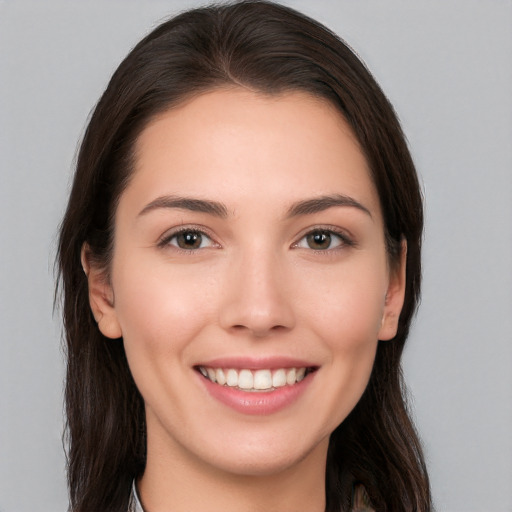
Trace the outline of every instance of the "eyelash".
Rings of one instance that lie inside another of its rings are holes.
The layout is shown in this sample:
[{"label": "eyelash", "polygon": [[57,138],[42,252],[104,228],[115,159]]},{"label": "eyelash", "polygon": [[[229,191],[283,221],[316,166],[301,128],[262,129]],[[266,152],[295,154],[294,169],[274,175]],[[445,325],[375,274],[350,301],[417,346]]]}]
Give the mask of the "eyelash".
[{"label": "eyelash", "polygon": [[[324,227],[320,226],[309,230],[302,235],[297,242],[292,244],[292,248],[301,249],[308,249],[318,253],[326,253],[348,247],[352,247],[356,246],[355,241],[344,232],[340,230],[329,227]],[[210,244],[209,247],[214,246],[220,247],[207,232],[203,228],[193,227],[183,227],[163,236],[157,243],[158,248],[163,248],[171,246],[176,250],[187,254],[191,254],[197,251],[208,247],[186,248],[181,247],[177,244],[171,244],[171,241],[182,234],[191,234],[198,235],[209,240]],[[312,247],[308,247],[300,246],[301,242],[308,243],[307,237],[317,235],[317,234],[326,235],[332,238],[333,237],[337,238],[339,242],[335,247],[329,247],[325,249],[316,249]]]}]

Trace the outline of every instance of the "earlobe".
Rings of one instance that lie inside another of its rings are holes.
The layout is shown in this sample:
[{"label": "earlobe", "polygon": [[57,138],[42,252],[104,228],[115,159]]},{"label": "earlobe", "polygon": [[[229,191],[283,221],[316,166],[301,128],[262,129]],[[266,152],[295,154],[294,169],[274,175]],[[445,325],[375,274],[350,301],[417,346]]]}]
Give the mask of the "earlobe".
[{"label": "earlobe", "polygon": [[104,269],[99,268],[91,261],[89,245],[84,244],[81,251],[81,262],[83,270],[87,277],[89,292],[89,303],[94,317],[102,334],[109,338],[116,339],[122,337],[122,331],[117,316],[114,303],[114,295],[112,287]]},{"label": "earlobe", "polygon": [[395,337],[397,332],[400,314],[403,306],[405,294],[406,282],[406,270],[407,248],[407,243],[404,239],[401,244],[401,253],[399,266],[391,272],[390,279],[385,299],[383,314],[378,336],[378,340],[390,340]]}]

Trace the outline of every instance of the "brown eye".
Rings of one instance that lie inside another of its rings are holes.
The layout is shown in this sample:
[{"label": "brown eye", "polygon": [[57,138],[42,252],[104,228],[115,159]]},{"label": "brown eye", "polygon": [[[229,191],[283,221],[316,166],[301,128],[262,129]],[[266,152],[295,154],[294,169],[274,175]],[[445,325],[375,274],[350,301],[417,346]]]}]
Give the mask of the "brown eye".
[{"label": "brown eye", "polygon": [[200,231],[192,230],[187,230],[176,233],[169,238],[161,245],[169,245],[177,247],[184,250],[195,250],[213,246],[212,240],[207,235]]},{"label": "brown eye", "polygon": [[176,236],[177,245],[183,249],[196,249],[201,247],[202,239],[202,235],[197,232],[185,232],[177,235]]},{"label": "brown eye", "polygon": [[293,247],[304,249],[309,249],[317,251],[326,251],[344,247],[345,246],[355,246],[354,242],[344,234],[328,229],[315,229],[304,235]]},{"label": "brown eye", "polygon": [[315,250],[325,250],[331,248],[332,238],[332,234],[327,231],[316,231],[307,235],[306,239],[308,247]]}]

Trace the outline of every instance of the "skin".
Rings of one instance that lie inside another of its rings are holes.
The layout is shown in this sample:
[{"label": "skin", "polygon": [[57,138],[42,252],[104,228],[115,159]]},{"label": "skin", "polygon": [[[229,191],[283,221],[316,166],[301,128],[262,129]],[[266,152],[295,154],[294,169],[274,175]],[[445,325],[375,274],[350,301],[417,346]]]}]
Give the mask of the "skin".
[{"label": "skin", "polygon": [[[390,271],[379,199],[357,141],[341,115],[327,103],[300,91],[270,97],[240,88],[210,91],[158,116],[142,132],[137,143],[134,176],[121,196],[116,214],[113,261],[106,280],[102,270],[91,267],[84,250],[83,262],[89,277],[91,307],[102,333],[111,338],[123,337],[129,365],[146,405],[148,445],[147,468],[138,486],[143,506],[152,511],[324,511],[325,466],[329,435],[343,421],[361,397],[370,376],[378,340],[389,340],[395,335],[404,292],[404,263]],[[307,361],[317,368],[304,392],[290,405],[269,415],[245,415],[219,402],[206,392],[195,366],[215,358],[235,356],[257,358],[292,357]],[[225,215],[166,206],[155,200],[164,196],[194,198],[222,203]],[[337,194],[349,197],[360,206],[338,205],[290,216],[290,209],[299,202]],[[204,233],[199,249],[181,249],[174,231],[183,227]],[[330,244],[311,249],[307,233],[332,231]]]}]

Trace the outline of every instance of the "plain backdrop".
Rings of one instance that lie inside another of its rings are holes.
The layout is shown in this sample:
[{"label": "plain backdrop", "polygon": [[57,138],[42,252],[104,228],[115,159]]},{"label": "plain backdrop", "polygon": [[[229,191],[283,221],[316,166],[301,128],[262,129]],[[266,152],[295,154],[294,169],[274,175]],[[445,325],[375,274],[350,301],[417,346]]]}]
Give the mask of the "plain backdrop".
[{"label": "plain backdrop", "polygon": [[[404,369],[413,400],[415,417],[425,447],[437,512],[512,512],[512,1],[498,0],[289,0],[285,3],[314,16],[341,35],[364,59],[391,100],[403,124],[423,183],[426,200],[423,301],[406,349]],[[118,63],[141,37],[168,15],[201,2],[190,0],[0,1],[0,512],[54,512],[66,510],[65,459],[61,443],[63,362],[59,317],[52,314],[54,253],[57,227],[65,206],[76,147],[90,111]]]}]

